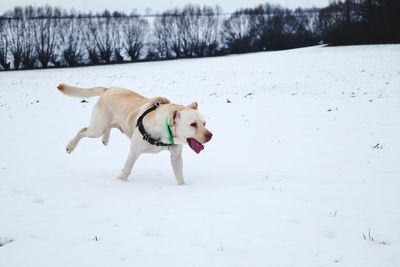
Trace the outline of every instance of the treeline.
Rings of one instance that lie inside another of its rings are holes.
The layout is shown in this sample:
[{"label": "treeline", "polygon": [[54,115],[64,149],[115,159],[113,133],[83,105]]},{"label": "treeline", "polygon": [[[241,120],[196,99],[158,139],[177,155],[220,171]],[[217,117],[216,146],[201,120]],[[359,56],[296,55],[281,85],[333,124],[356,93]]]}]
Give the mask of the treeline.
[{"label": "treeline", "polygon": [[319,11],[319,32],[316,33],[327,43],[333,45],[367,44],[390,43],[400,43],[400,0],[347,0],[343,2],[332,2],[328,7],[324,8]]},{"label": "treeline", "polygon": [[0,67],[5,70],[90,65],[179,58],[204,57],[259,51],[287,49],[325,43],[334,45],[372,43],[400,42],[400,0],[347,0],[343,2],[332,2],[328,7],[321,9],[300,9],[292,10],[267,4],[251,8],[239,10],[229,15],[223,14],[219,7],[204,7],[189,5],[183,8],[167,11],[149,18],[133,14],[127,15],[123,13],[105,11],[100,14],[86,14],[71,12],[48,6],[35,8],[31,6],[23,8],[17,7],[0,17]]},{"label": "treeline", "polygon": [[5,69],[10,69],[11,65],[15,69],[47,68],[49,66],[74,66],[105,63],[119,63],[128,58],[132,61],[138,60],[142,54],[149,28],[148,21],[137,16],[129,17],[121,13],[105,11],[101,14],[93,15],[69,14],[58,8],[53,8],[49,6],[36,8],[29,6],[24,8],[17,7],[6,13],[0,21],[0,64]]}]

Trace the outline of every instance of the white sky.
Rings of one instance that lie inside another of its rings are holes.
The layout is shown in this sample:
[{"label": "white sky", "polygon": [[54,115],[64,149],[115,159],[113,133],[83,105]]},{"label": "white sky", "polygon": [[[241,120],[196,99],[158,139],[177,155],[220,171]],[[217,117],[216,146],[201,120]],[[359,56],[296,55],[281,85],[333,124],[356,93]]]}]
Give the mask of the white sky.
[{"label": "white sky", "polygon": [[100,11],[105,9],[122,11],[129,13],[136,8],[139,13],[144,13],[146,8],[151,8],[153,12],[161,11],[178,6],[178,7],[183,6],[188,3],[193,3],[203,5],[214,5],[218,4],[222,7],[224,12],[231,12],[238,8],[253,7],[258,4],[268,2],[274,4],[279,4],[284,7],[294,8],[299,7],[321,7],[329,5],[329,0],[273,0],[269,1],[257,0],[249,0],[245,1],[233,0],[160,0],[146,1],[124,0],[0,0],[0,11],[1,13],[12,8],[17,5],[23,6],[28,5],[32,5],[36,6],[48,4],[52,6],[57,6],[65,8],[68,10],[73,8],[79,11]]}]

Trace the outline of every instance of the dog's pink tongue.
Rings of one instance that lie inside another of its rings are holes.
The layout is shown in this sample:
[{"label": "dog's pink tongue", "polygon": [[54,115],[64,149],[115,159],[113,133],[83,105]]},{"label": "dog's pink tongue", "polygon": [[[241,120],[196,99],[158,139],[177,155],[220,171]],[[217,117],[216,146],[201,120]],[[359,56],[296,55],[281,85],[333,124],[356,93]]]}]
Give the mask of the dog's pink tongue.
[{"label": "dog's pink tongue", "polygon": [[196,140],[191,138],[189,139],[188,140],[189,146],[190,146],[192,150],[194,150],[198,155],[204,148],[204,146]]}]

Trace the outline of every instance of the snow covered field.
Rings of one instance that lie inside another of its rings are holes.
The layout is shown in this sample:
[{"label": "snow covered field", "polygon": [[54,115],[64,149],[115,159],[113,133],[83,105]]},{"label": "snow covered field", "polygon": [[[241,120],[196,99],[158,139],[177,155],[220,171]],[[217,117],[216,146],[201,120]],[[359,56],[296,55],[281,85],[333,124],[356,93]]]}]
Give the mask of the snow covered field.
[{"label": "snow covered field", "polygon": [[[0,267],[53,266],[219,266],[400,266],[400,45],[379,46],[315,47],[284,51],[212,58],[81,68],[7,72],[0,72]],[[100,139],[83,139],[71,156],[65,152],[65,146],[80,128],[87,125],[96,98],[89,99],[87,104],[60,94],[55,88],[61,82],[87,87],[98,85],[127,87],[150,97],[162,95],[177,103],[189,104],[196,99],[214,137],[198,156],[186,146],[184,153],[185,186],[177,186],[169,162],[169,152],[142,156],[136,164],[128,182],[116,180],[128,153],[129,141],[119,131],[113,130],[108,147],[103,146]]]}]

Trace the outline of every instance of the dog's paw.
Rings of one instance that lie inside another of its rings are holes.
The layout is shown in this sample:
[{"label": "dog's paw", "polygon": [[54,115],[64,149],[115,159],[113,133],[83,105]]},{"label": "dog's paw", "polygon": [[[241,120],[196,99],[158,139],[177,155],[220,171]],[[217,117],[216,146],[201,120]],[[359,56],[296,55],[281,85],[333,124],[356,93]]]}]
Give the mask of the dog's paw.
[{"label": "dog's paw", "polygon": [[185,185],[185,182],[182,180],[177,180],[177,185],[182,186],[180,185]]},{"label": "dog's paw", "polygon": [[66,151],[69,155],[70,154],[74,151],[75,147],[75,146],[70,145],[72,144],[68,144],[66,147]]},{"label": "dog's paw", "polygon": [[117,179],[124,181],[127,181],[129,174],[127,174],[123,172],[121,174],[117,176]]},{"label": "dog's paw", "polygon": [[102,143],[106,146],[109,142],[110,136],[110,131],[106,131],[103,135],[102,139]]},{"label": "dog's paw", "polygon": [[102,141],[103,145],[107,146],[107,145],[109,141],[109,139],[107,139],[103,138]]},{"label": "dog's paw", "polygon": [[72,140],[67,144],[66,148],[66,152],[70,154],[71,153],[73,152],[77,145],[77,144],[78,143],[73,140]]}]

